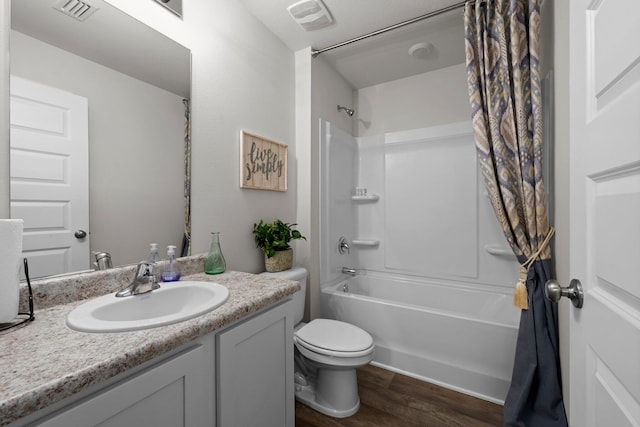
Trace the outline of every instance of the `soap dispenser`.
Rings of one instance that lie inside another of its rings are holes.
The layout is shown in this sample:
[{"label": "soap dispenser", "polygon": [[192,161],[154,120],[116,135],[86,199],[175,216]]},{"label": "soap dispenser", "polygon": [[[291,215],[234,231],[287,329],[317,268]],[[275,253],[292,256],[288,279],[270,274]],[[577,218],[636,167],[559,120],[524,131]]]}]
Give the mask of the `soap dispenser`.
[{"label": "soap dispenser", "polygon": [[170,244],[167,248],[168,263],[165,269],[161,274],[161,278],[163,282],[171,282],[179,280],[181,276],[180,270],[175,260],[175,250],[176,246]]},{"label": "soap dispenser", "polygon": [[159,259],[158,254],[158,243],[150,243],[150,248],[149,263],[151,266],[151,270],[155,278],[156,282],[160,281],[160,271],[158,263]]},{"label": "soap dispenser", "polygon": [[155,265],[158,261],[158,244],[156,243],[151,243],[150,246],[150,262]]}]

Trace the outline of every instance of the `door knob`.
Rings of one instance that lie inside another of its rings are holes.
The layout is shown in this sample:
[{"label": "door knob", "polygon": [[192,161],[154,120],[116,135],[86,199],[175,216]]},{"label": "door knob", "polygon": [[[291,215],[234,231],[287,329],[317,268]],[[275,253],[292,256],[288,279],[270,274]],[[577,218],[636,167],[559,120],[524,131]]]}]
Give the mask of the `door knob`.
[{"label": "door knob", "polygon": [[557,281],[553,280],[547,281],[545,287],[545,294],[548,299],[554,302],[558,302],[562,296],[568,297],[576,308],[582,308],[584,299],[584,293],[580,281],[576,279],[572,279],[569,286],[570,287],[562,288]]},{"label": "door knob", "polygon": [[86,231],[80,229],[75,232],[74,235],[77,239],[82,239],[86,237],[87,235]]}]

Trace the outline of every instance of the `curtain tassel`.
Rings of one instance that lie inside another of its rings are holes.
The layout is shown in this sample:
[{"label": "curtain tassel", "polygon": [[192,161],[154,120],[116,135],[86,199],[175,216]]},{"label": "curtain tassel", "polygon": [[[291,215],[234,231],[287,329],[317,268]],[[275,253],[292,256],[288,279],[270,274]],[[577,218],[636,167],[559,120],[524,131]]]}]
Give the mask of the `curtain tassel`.
[{"label": "curtain tassel", "polygon": [[551,227],[544,241],[540,245],[535,253],[529,257],[525,263],[520,266],[518,282],[516,284],[513,303],[517,307],[524,310],[528,310],[528,292],[526,286],[527,279],[529,270],[532,265],[549,243],[555,232],[555,228]]},{"label": "curtain tassel", "polygon": [[519,271],[519,279],[516,285],[515,289],[513,302],[515,306],[519,308],[524,310],[528,310],[528,294],[526,284],[528,274],[528,270],[525,266],[521,265]]}]

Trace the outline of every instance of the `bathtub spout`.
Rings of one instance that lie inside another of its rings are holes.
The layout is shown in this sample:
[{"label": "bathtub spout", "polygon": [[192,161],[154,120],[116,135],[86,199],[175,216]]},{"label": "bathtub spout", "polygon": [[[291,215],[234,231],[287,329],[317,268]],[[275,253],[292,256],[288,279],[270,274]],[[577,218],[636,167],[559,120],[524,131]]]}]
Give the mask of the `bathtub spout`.
[{"label": "bathtub spout", "polygon": [[348,274],[352,276],[355,276],[357,271],[356,270],[356,269],[345,267],[342,268],[342,273],[344,274]]}]

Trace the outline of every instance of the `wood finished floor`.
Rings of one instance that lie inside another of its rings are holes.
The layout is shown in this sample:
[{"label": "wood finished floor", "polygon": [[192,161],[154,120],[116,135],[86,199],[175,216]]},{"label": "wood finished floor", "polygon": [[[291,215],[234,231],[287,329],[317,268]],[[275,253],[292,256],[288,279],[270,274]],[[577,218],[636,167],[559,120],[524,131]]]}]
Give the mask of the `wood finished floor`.
[{"label": "wood finished floor", "polygon": [[361,402],[360,410],[353,416],[341,419],[326,416],[296,401],[296,427],[358,427],[362,426],[407,427],[419,426],[438,427],[442,426],[477,427],[502,426],[502,406],[450,390],[422,381],[373,366],[367,365],[357,370],[359,394]]}]

